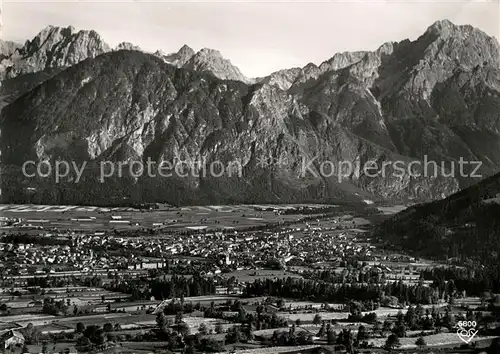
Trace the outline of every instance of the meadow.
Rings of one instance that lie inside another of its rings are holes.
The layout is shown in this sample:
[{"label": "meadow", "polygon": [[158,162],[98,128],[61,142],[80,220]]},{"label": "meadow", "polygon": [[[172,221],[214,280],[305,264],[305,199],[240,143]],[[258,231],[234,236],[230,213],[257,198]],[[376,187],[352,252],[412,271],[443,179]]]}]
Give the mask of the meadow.
[{"label": "meadow", "polygon": [[[265,206],[275,210],[263,210],[264,206],[248,205],[220,206],[196,206],[147,210],[140,210],[129,208],[115,208],[45,205],[0,205],[0,213],[3,217],[16,218],[22,218],[25,222],[35,228],[40,227],[47,229],[97,231],[114,229],[121,230],[140,230],[144,228],[156,228],[165,231],[177,231],[202,229],[206,230],[225,229],[236,229],[258,226],[263,226],[269,223],[293,221],[304,215],[299,214],[281,215],[275,211],[297,207],[301,205],[271,206]],[[0,231],[16,231],[20,227],[0,226]]]}]

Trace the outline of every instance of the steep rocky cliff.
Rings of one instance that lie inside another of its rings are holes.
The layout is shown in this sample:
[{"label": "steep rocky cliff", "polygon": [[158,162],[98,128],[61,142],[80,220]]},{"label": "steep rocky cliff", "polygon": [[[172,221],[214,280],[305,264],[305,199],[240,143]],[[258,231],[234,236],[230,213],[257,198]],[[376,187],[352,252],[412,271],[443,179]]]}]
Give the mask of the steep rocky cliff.
[{"label": "steep rocky cliff", "polygon": [[[339,53],[318,67],[312,63],[301,69],[282,70],[267,77],[264,81],[288,91],[313,110],[321,112],[360,136],[401,155],[422,159],[426,157],[451,170],[461,158],[466,161],[483,161],[481,171],[484,176],[499,171],[500,163],[498,151],[500,139],[499,130],[500,80],[500,48],[496,39],[471,26],[458,26],[444,19],[433,24],[414,42],[407,40],[397,43],[386,43],[373,52]],[[456,174],[462,187],[478,181]],[[471,169],[465,171],[464,175],[471,175]]]},{"label": "steep rocky cliff", "polygon": [[[360,137],[323,115],[313,112],[291,95],[267,84],[249,86],[237,81],[221,81],[212,76],[170,66],[154,56],[132,51],[120,51],[102,55],[92,60],[87,60],[60,73],[3,109],[0,124],[2,131],[1,149],[5,171],[15,171],[25,160],[114,161],[150,160],[155,161],[189,161],[194,171],[199,160],[208,165],[215,161],[222,161],[226,173],[220,177],[189,174],[186,178],[177,174],[168,178],[111,178],[102,185],[96,182],[96,176],[89,172],[78,185],[72,182],[50,185],[50,179],[11,178],[2,180],[5,199],[22,197],[17,188],[33,184],[49,193],[54,200],[94,199],[117,197],[155,199],[174,203],[191,202],[269,201],[280,202],[324,200],[366,195],[361,189],[389,198],[410,196],[428,198],[436,194],[449,193],[457,188],[453,180],[416,178],[368,178],[354,171],[339,184],[337,175],[327,176],[318,169],[322,161],[337,163],[344,161],[361,164],[368,160],[406,159]],[[235,160],[242,165],[241,175],[228,169]],[[304,171],[302,167],[304,159],[314,160],[310,170]],[[271,158],[268,166],[260,161]]]},{"label": "steep rocky cliff", "polygon": [[3,59],[8,57],[12,55],[18,49],[22,47],[22,45],[11,41],[6,41],[0,40],[0,59]]},{"label": "steep rocky cliff", "polygon": [[195,51],[187,45],[185,45],[180,48],[178,52],[169,54],[167,55],[161,52],[154,53],[161,58],[166,62],[177,67],[182,67],[195,55]]},{"label": "steep rocky cliff", "polygon": [[0,57],[0,78],[1,82],[0,93],[0,108],[27,92],[63,69],[88,58],[92,58],[109,51],[110,48],[95,31],[76,31],[74,27],[70,26],[66,28],[53,26],[48,26],[41,31],[31,40],[26,41],[25,45],[8,45]]},{"label": "steep rocky cliff", "polygon": [[[128,50],[148,52],[129,42],[121,42],[113,49],[105,43],[98,33],[94,31],[82,30],[78,31],[72,26],[66,27],[48,26],[41,31],[31,40],[22,45],[6,41],[0,41],[0,78],[2,86],[0,88],[0,108],[22,95],[62,70],[88,58],[93,58],[99,55],[111,51]],[[159,50],[153,53],[168,63],[177,67],[187,67],[191,69],[209,73],[221,79],[229,79],[250,82],[231,62],[223,57],[220,52],[212,49],[203,49],[197,53],[185,44],[178,52],[166,54]]]},{"label": "steep rocky cliff", "polygon": [[[3,109],[0,119],[2,159],[6,177],[2,181],[2,196],[9,201],[105,203],[126,200],[153,200],[174,203],[266,202],[328,201],[335,199],[403,199],[426,200],[445,197],[475,180],[450,173],[451,162],[461,158],[484,161],[483,174],[490,174],[498,169],[500,86],[498,42],[482,32],[469,26],[455,26],[447,20],[434,23],[418,40],[384,44],[374,52],[340,53],[321,64],[279,71],[253,84],[217,51],[204,49],[196,53],[186,45],[177,53],[166,55],[123,50],[92,57],[57,73]],[[107,178],[104,184],[98,183],[99,163],[104,160],[131,162],[137,160],[188,164],[191,172],[186,176],[175,173],[168,177],[115,176]],[[25,178],[20,175],[20,166],[26,159],[90,161],[81,180],[76,184],[74,175],[57,184],[49,178]],[[397,173],[394,161],[406,170],[411,162],[423,159],[425,155],[443,165],[423,176]],[[202,171],[219,160],[227,170],[218,178]],[[375,161],[378,174],[364,173],[362,167],[369,161]],[[337,171],[341,163],[349,163],[353,167],[348,175]],[[24,194],[28,186],[36,189],[35,195]],[[238,171],[228,172],[232,162]]]},{"label": "steep rocky cliff", "polygon": [[220,79],[227,80],[238,80],[246,83],[250,83],[249,79],[246,78],[237,67],[232,64],[229,60],[223,57],[221,53],[217,50],[207,48],[203,48],[189,59],[183,66],[183,68],[204,72],[208,72]]},{"label": "steep rocky cliff", "polygon": [[36,37],[31,40],[26,42],[23,47],[1,62],[5,69],[3,73],[5,78],[12,78],[18,75],[43,71],[50,68],[64,68],[75,64],[87,58],[91,58],[106,52],[110,50],[109,46],[103,41],[97,32],[93,31],[76,31],[74,27],[70,27],[64,28],[52,26],[48,26],[39,33]]}]

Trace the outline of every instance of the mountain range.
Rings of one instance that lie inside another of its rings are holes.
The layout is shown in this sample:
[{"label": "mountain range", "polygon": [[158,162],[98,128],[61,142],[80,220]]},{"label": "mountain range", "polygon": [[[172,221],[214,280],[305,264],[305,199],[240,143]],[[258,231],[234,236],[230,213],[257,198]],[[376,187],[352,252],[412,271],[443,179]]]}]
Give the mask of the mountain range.
[{"label": "mountain range", "polygon": [[[49,26],[23,45],[2,42],[0,46],[0,102],[3,107],[0,118],[2,162],[2,197],[4,202],[69,203],[103,204],[125,200],[166,202],[174,204],[212,203],[269,203],[330,201],[339,199],[424,201],[443,198],[479,181],[450,171],[459,160],[483,162],[479,173],[490,177],[500,166],[500,48],[496,39],[471,26],[458,26],[444,19],[433,24],[414,41],[389,42],[372,51],[338,53],[319,65],[309,64],[302,68],[284,69],[262,78],[248,78],[217,50],[204,48],[197,52],[185,45],[177,53],[147,52],[130,43],[123,43],[112,49],[96,32]],[[240,161],[243,174],[219,177],[196,175],[162,178],[114,176],[101,183],[96,180],[99,161],[129,162],[147,159],[158,162],[179,160],[204,163]],[[32,178],[21,175],[21,165],[27,160],[54,162],[59,159],[90,163],[78,185],[72,174],[59,183],[49,178]],[[399,161],[405,166],[425,158],[438,162],[437,170],[429,175],[396,175],[390,162]],[[349,175],[325,174],[322,168],[327,162],[335,166],[347,161],[354,166],[362,166],[369,161],[375,161],[381,173],[375,176],[354,168]],[[303,174],[304,161],[312,161],[307,174]]]}]

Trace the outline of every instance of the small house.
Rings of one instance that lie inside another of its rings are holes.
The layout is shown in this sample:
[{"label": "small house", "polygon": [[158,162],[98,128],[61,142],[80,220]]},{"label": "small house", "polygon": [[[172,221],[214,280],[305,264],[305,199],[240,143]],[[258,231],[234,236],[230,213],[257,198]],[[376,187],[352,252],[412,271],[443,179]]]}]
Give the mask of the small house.
[{"label": "small house", "polygon": [[10,330],[0,335],[0,344],[3,349],[13,348],[13,347],[17,345],[19,346],[23,346],[25,342],[25,338],[24,337],[19,331],[14,330]]}]

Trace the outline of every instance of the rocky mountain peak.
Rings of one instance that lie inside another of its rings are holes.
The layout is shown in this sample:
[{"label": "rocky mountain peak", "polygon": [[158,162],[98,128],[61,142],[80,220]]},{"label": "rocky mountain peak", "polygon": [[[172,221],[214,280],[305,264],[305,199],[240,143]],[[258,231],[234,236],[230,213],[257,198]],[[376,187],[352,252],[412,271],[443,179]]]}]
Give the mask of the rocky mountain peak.
[{"label": "rocky mountain peak", "polygon": [[[435,42],[446,41],[451,42],[454,46],[464,48],[468,50],[473,50],[477,49],[482,50],[489,50],[493,48],[488,47],[492,45],[494,49],[498,48],[498,42],[496,38],[490,36],[481,30],[470,25],[457,25],[447,20],[441,20],[443,21],[438,21],[431,25],[419,39],[417,39],[417,42],[421,42],[425,41],[430,42]],[[459,43],[459,41],[463,41],[465,43]]]},{"label": "rocky mountain peak", "polygon": [[[77,45],[82,46],[86,45],[90,47],[92,44],[96,44],[97,46],[104,47],[109,51],[109,46],[105,43],[97,32],[93,30],[83,30],[77,31],[74,26],[62,27],[49,25],[38,33],[31,41],[27,41],[24,49],[27,55],[31,54],[33,52],[43,50],[50,51],[59,46],[60,48],[63,44],[76,46]],[[91,50],[93,48],[89,48],[87,51]]]},{"label": "rocky mountain peak", "polygon": [[188,62],[184,66],[184,68],[191,70],[203,71],[208,72],[220,79],[227,80],[235,80],[248,83],[250,80],[244,76],[238,68],[231,63],[231,61],[223,57],[220,51],[208,48],[203,48],[191,57]]},{"label": "rocky mountain peak", "polygon": [[363,58],[367,52],[363,51],[359,51],[355,52],[347,52],[337,53],[331,58],[320,65],[320,69],[323,71],[332,70],[338,70],[344,68],[357,62]]},{"label": "rocky mountain peak", "polygon": [[155,51],[154,55],[159,57],[169,64],[173,65],[177,67],[183,67],[186,63],[195,53],[195,51],[187,45],[183,45],[178,51],[174,53],[166,54],[161,50]]},{"label": "rocky mountain peak", "polygon": [[[185,203],[189,200],[196,202],[200,192],[208,194],[207,200],[256,201],[307,201],[336,196],[352,196],[352,190],[387,199],[410,199],[421,200],[445,196],[472,182],[438,173],[435,177],[398,176],[391,172],[374,178],[355,172],[348,178],[352,182],[347,190],[334,178],[299,178],[297,174],[303,156],[319,156],[318,163],[325,161],[402,161],[406,163],[427,156],[434,161],[447,163],[442,172],[461,157],[468,161],[484,161],[484,176],[500,169],[500,134],[498,112],[500,105],[500,72],[498,42],[481,31],[468,26],[457,26],[448,21],[434,23],[417,40],[385,43],[373,52],[340,52],[319,65],[311,63],[303,67],[281,70],[259,80],[260,85],[244,85],[250,81],[217,50],[205,48],[197,52],[186,46],[167,56],[160,50],[153,55],[138,51],[113,51],[62,70],[41,75],[21,75],[1,86],[18,96],[3,109],[0,125],[4,138],[0,140],[4,160],[17,164],[27,159],[75,155],[84,160],[96,158],[126,160],[152,155],[159,159],[170,159],[176,156],[207,156],[211,159],[241,158],[252,179],[216,181],[192,179],[180,189],[171,185],[150,185],[145,181],[145,200],[153,200],[162,187],[166,198]],[[104,46],[95,32],[49,27],[5,60],[12,68],[26,72],[54,67],[63,67],[104,50]],[[270,151],[285,156],[290,165],[264,170],[254,168],[256,160]],[[89,178],[86,192],[95,190],[95,184]],[[122,180],[123,193],[127,193],[131,186]],[[27,76],[36,76],[32,85],[27,81]],[[202,78],[193,70],[209,73]],[[105,194],[98,192],[91,198],[102,198]],[[17,192],[9,186],[11,194],[15,200]]]},{"label": "rocky mountain peak", "polygon": [[203,56],[207,57],[218,58],[223,58],[223,57],[220,51],[215,49],[207,48],[203,48],[197,53],[196,53],[199,57]]},{"label": "rocky mountain peak", "polygon": [[16,52],[16,50],[20,49],[22,46],[21,44],[10,41],[4,41],[0,40],[0,60],[4,58],[6,58],[10,56]]},{"label": "rocky mountain peak", "polygon": [[311,79],[317,79],[322,74],[332,71],[341,70],[362,60],[369,52],[361,51],[355,52],[344,52],[335,54],[334,56],[318,65],[310,62],[302,68],[294,68],[283,70],[274,73],[260,80],[262,82],[277,86],[283,90],[287,90],[292,87],[293,84],[302,84]]},{"label": "rocky mountain peak", "polygon": [[142,49],[140,47],[133,44],[129,42],[121,42],[116,46],[115,50],[131,50],[142,51]]},{"label": "rocky mountain peak", "polygon": [[427,34],[432,34],[437,35],[448,34],[451,32],[456,31],[459,26],[456,25],[447,19],[442,19],[444,20],[439,20],[435,22],[430,26],[428,28],[426,31]]},{"label": "rocky mountain peak", "polygon": [[105,43],[97,32],[92,30],[82,30],[78,31],[72,26],[64,27],[60,27],[49,25],[40,31],[32,40],[28,40],[23,47],[2,62],[4,71],[1,75],[8,78],[12,78],[22,74],[38,72],[51,68],[62,68],[71,66],[85,59],[97,56],[111,50],[109,46]]},{"label": "rocky mountain peak", "polygon": [[[426,31],[416,42],[419,43],[425,42],[429,43],[435,47],[442,47],[440,51],[448,54],[451,52],[458,53],[459,50],[464,55],[467,51],[470,58],[474,57],[473,52],[477,52],[479,57],[488,52],[494,52],[488,55],[491,59],[498,60],[498,55],[500,48],[497,40],[479,29],[469,25],[456,25],[448,20],[436,21]],[[468,58],[458,58],[467,60]]]},{"label": "rocky mountain peak", "polygon": [[414,91],[419,91],[424,99],[428,99],[436,84],[441,83],[450,78],[457,69],[470,71],[483,66],[498,68],[500,64],[500,48],[497,40],[478,29],[468,25],[458,26],[447,20],[436,22],[428,28],[426,32],[414,42],[405,43],[397,55],[402,58],[402,54],[407,58],[403,60],[412,66],[410,74],[412,79],[407,82],[406,89]]},{"label": "rocky mountain peak", "polygon": [[304,70],[312,70],[317,68],[317,65],[312,62],[309,62],[304,68]]},{"label": "rocky mountain peak", "polygon": [[177,53],[179,55],[185,57],[192,57],[195,53],[195,52],[192,48],[187,45],[183,45],[179,50]]}]

